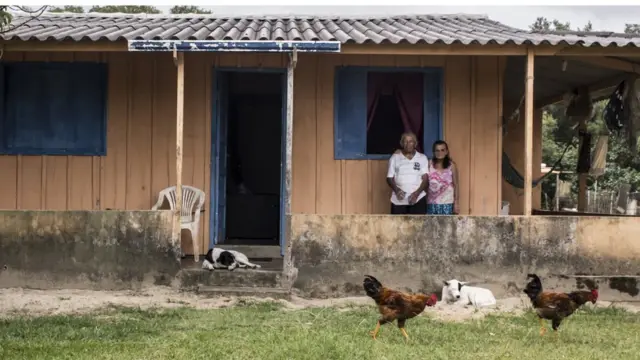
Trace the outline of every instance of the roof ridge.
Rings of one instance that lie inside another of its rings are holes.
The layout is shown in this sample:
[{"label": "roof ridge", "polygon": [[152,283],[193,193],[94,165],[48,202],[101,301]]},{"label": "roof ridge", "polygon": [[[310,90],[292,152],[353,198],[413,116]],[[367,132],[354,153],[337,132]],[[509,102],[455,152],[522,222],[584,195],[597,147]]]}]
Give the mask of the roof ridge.
[{"label": "roof ridge", "polygon": [[627,33],[603,30],[595,31],[566,30],[539,30],[535,31],[531,31],[532,34],[551,35],[556,35],[560,36],[567,35],[584,36],[607,37],[630,38],[628,39],[636,38],[640,38],[640,34]]},{"label": "roof ridge", "polygon": [[[231,19],[235,18],[250,19],[268,19],[289,18],[312,19],[345,19],[354,20],[375,19],[422,18],[424,17],[437,19],[452,18],[463,18],[475,20],[487,20],[496,21],[491,19],[485,14],[447,13],[430,13],[408,14],[402,14],[387,16],[356,16],[332,15],[317,15],[297,13],[241,15],[230,15],[222,16],[214,14],[197,14],[193,13],[187,14],[167,14],[163,13],[159,14],[139,13],[111,13],[91,12],[83,13],[61,12],[46,12],[38,17],[48,17],[52,18],[59,17],[68,17],[89,18],[93,17],[116,18],[154,18],[169,19],[192,18]],[[30,18],[32,14],[16,11],[9,11],[14,15],[18,17]]]}]

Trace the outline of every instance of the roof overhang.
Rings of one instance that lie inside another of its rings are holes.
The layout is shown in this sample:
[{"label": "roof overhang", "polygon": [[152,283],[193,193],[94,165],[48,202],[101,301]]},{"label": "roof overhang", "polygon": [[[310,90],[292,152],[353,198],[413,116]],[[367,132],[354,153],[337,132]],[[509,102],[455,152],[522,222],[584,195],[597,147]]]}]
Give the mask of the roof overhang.
[{"label": "roof overhang", "polygon": [[257,40],[247,41],[225,40],[128,40],[128,51],[135,52],[171,52],[175,51],[182,52],[248,52],[289,53],[294,51],[298,52],[325,53],[340,53],[342,44],[338,41],[267,41]]}]

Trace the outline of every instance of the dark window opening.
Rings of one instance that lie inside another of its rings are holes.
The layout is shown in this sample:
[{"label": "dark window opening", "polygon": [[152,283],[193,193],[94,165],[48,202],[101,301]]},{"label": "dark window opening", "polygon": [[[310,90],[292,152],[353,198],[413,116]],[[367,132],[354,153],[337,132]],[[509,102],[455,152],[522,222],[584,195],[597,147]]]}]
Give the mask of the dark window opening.
[{"label": "dark window opening", "polygon": [[417,136],[419,152],[423,150],[423,94],[422,73],[410,72],[370,72],[367,76],[367,120],[366,153],[380,155],[391,154],[400,147],[399,141],[403,132],[413,132]]}]

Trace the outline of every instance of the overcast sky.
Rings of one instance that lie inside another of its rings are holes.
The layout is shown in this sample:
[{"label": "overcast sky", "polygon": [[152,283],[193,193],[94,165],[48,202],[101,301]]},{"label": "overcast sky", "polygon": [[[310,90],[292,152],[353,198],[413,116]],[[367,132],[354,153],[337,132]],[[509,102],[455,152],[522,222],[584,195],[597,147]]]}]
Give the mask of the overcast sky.
[{"label": "overcast sky", "polygon": [[[227,7],[219,6],[206,6],[219,16],[262,15],[282,15],[286,14],[309,15],[374,16],[397,15],[411,14],[450,13],[484,14],[495,20],[517,28],[526,29],[539,16],[571,22],[572,27],[582,26],[590,20],[593,24],[594,30],[624,31],[624,23],[640,23],[640,6],[545,6],[403,6],[345,6],[341,7],[329,6],[300,6],[296,7],[276,6],[266,6],[262,7],[248,6]],[[163,11],[168,12],[169,7],[158,7]]]}]

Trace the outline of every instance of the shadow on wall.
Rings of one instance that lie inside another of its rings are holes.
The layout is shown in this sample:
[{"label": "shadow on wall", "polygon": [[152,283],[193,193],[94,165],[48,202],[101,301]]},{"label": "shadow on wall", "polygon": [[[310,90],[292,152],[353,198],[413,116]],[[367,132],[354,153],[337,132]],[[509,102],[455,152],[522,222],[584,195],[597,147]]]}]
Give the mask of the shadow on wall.
[{"label": "shadow on wall", "polygon": [[170,285],[180,269],[179,246],[173,246],[171,241],[172,215],[171,211],[0,211],[0,264],[3,268],[0,273],[0,287],[20,287],[46,289],[65,288],[109,290],[138,288],[146,284]]},{"label": "shadow on wall", "polygon": [[[307,296],[320,297],[347,295],[363,295],[362,278],[364,274],[371,274],[393,287],[407,291],[440,292],[443,280],[454,278],[468,281],[491,289],[497,297],[518,296],[524,287],[527,272],[535,272],[542,276],[545,288],[572,288],[592,285],[617,291],[602,293],[609,298],[624,299],[638,296],[636,276],[640,279],[640,244],[637,240],[637,219],[625,218],[537,217],[499,216],[491,217],[469,216],[399,216],[377,215],[319,215],[295,214],[291,217],[291,253],[299,272],[294,286]],[[578,274],[609,275],[605,277],[586,278],[573,276]]]}]

